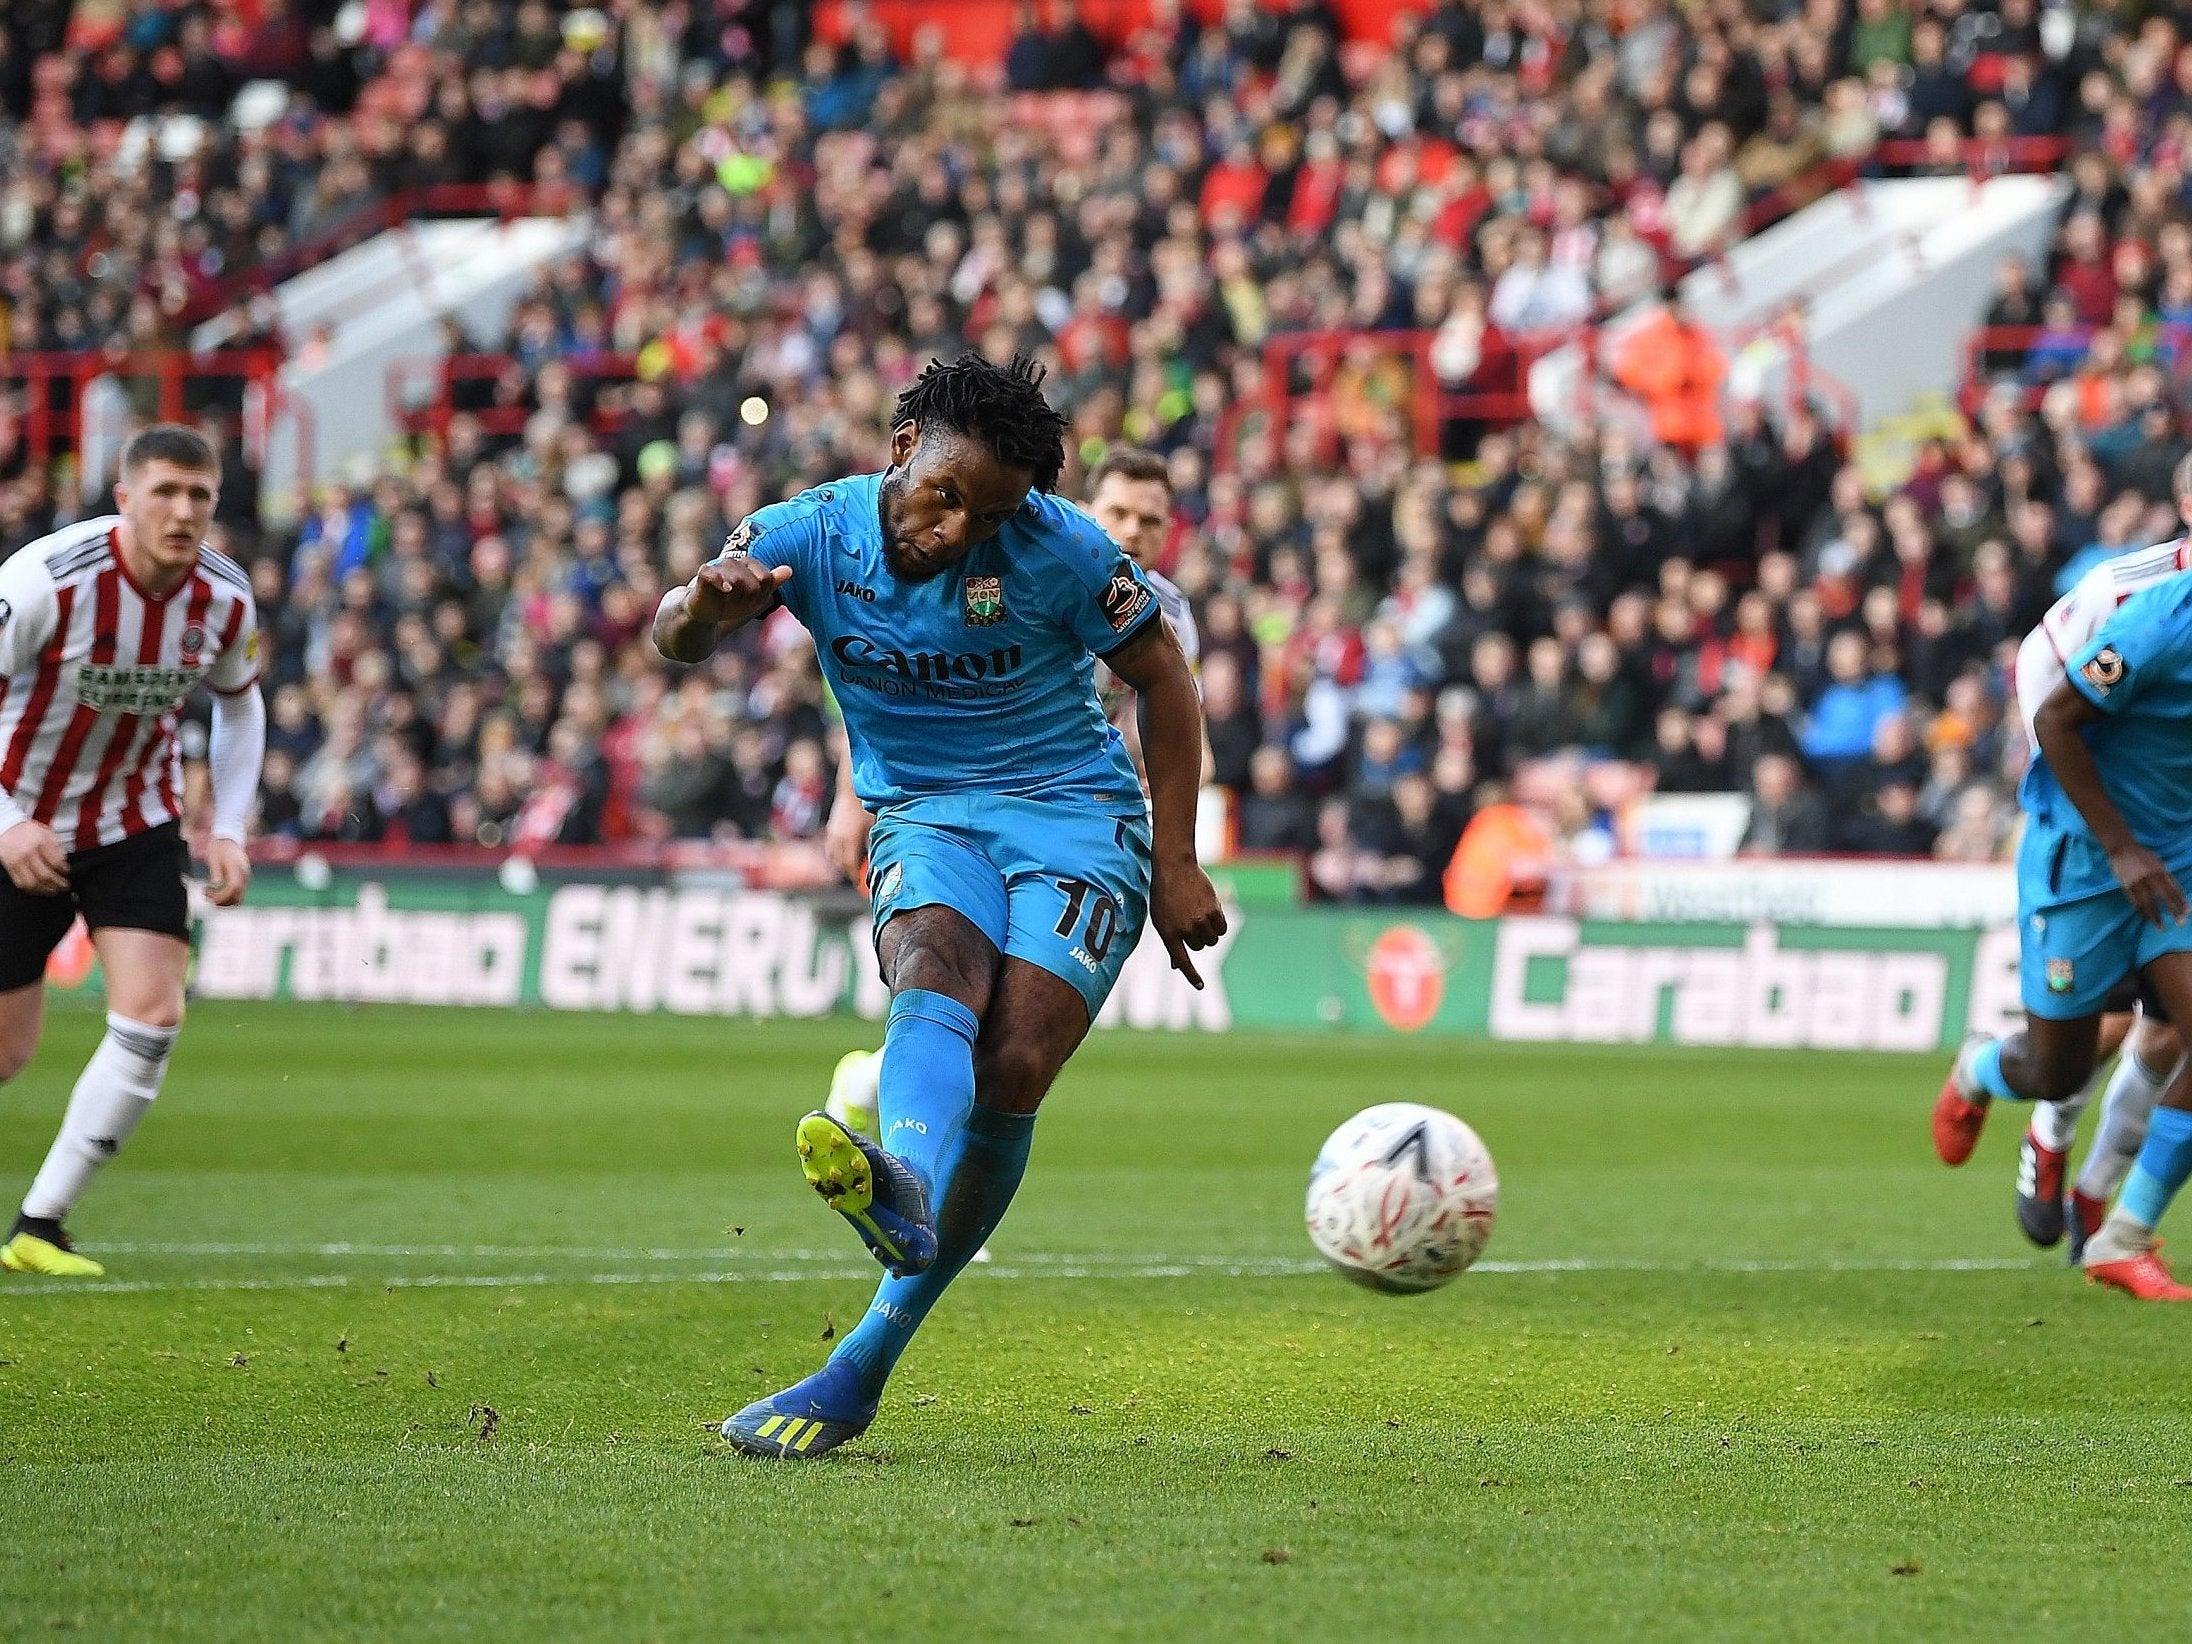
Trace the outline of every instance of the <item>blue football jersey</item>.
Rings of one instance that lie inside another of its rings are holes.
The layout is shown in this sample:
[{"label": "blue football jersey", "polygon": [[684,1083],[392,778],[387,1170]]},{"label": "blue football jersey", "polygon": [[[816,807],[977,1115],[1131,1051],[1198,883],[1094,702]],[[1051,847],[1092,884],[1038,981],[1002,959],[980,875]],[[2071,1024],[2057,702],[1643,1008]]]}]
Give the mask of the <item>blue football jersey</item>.
[{"label": "blue football jersey", "polygon": [[1144,815],[1144,800],[1122,740],[1101,712],[1093,679],[1095,657],[1116,650],[1158,617],[1158,598],[1135,566],[1088,514],[1047,494],[1034,493],[997,533],[946,572],[922,583],[899,582],[884,563],[878,473],[827,484],[751,515],[733,539],[762,564],[792,569],[780,598],[811,634],[848,729],[855,791],[871,810],[923,796],[982,792],[1085,802],[1125,816]]},{"label": "blue football jersey", "polygon": [[[2068,683],[2105,715],[2085,731],[2106,791],[2139,841],[2173,867],[2192,862],[2192,577],[2172,577],[2130,597],[2085,645],[2065,660]],[[2043,758],[2036,756],[2028,768],[2020,796],[2026,810],[2042,823],[2067,833],[2092,836]],[[2106,873],[2098,850],[2083,854]]]}]

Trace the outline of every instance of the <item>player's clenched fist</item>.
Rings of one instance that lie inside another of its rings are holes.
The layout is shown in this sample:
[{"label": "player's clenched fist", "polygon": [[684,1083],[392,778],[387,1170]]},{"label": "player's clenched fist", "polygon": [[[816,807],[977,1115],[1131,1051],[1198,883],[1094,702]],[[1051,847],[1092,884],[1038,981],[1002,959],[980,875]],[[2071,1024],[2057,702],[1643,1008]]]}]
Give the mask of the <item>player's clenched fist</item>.
[{"label": "player's clenched fist", "polygon": [[777,590],[792,577],[790,566],[767,567],[741,552],[705,563],[692,581],[687,610],[694,620],[707,623],[741,623],[763,612],[773,601]]},{"label": "player's clenched fist", "polygon": [[52,828],[28,819],[0,833],[0,863],[17,889],[29,894],[55,895],[68,889],[68,857]]},{"label": "player's clenched fist", "polygon": [[656,616],[653,637],[659,653],[671,660],[693,664],[710,657],[723,632],[768,610],[792,574],[789,566],[768,566],[751,559],[744,547],[754,533],[750,522],[727,542],[724,554],[702,566],[690,583],[666,593]]}]

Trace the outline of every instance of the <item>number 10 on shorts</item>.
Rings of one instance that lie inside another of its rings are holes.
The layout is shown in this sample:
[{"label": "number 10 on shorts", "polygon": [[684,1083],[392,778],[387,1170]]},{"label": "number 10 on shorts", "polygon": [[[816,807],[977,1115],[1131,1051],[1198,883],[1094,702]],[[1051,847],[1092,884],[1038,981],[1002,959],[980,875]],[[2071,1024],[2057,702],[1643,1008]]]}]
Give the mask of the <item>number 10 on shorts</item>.
[{"label": "number 10 on shorts", "polygon": [[1055,928],[1055,935],[1070,939],[1086,914],[1086,925],[1081,931],[1080,946],[1085,950],[1092,969],[1103,964],[1117,932],[1119,920],[1118,902],[1099,888],[1083,880],[1067,878],[1058,882],[1065,899],[1063,910]]}]

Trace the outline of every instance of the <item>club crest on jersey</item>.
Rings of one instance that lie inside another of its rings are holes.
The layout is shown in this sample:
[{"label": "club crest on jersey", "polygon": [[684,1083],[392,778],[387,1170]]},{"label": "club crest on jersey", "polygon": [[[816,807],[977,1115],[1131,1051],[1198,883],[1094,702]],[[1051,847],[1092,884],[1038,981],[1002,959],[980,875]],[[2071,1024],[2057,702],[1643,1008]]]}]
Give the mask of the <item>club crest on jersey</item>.
[{"label": "club crest on jersey", "polygon": [[1004,622],[1006,615],[1002,594],[1001,578],[997,576],[969,576],[963,580],[964,623],[969,626],[989,626]]},{"label": "club crest on jersey", "polygon": [[2112,646],[2104,646],[2081,667],[2081,673],[2086,682],[2103,695],[2124,678],[2126,671],[2126,664],[2118,651]]},{"label": "club crest on jersey", "polygon": [[2060,994],[2068,993],[2074,985],[2074,962],[2068,958],[2051,958],[2046,961],[2045,974],[2046,986],[2050,992]]},{"label": "club crest on jersey", "polygon": [[185,626],[180,636],[181,662],[186,667],[195,667],[201,659],[207,642],[207,632],[201,624],[192,623]]}]

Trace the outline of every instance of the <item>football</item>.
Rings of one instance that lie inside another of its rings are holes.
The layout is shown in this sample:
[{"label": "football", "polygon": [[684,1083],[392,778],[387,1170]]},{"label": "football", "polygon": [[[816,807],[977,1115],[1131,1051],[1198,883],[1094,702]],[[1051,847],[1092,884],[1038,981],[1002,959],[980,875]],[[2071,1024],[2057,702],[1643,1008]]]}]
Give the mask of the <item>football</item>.
[{"label": "football", "polygon": [[1446,1111],[1414,1103],[1385,1103],[1362,1110],[1332,1133],[1312,1166],[1306,1202],[1306,1223],[1314,1246],[1341,1275],[1357,1283],[1393,1293],[1422,1293],[1445,1285],[1479,1258],[1492,1232],[1499,1190],[1492,1155],[1469,1125]]}]

